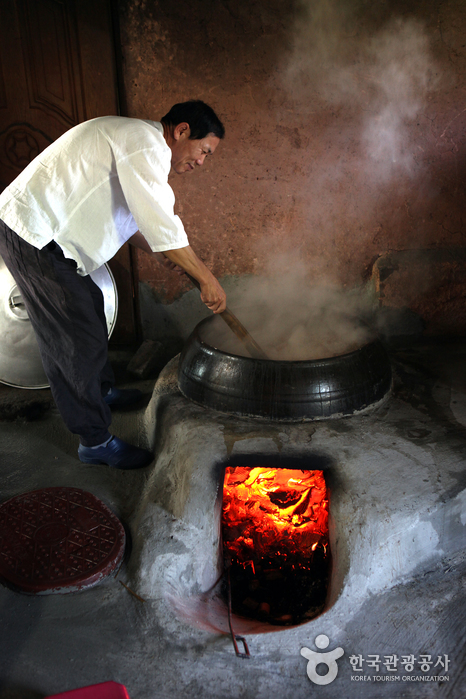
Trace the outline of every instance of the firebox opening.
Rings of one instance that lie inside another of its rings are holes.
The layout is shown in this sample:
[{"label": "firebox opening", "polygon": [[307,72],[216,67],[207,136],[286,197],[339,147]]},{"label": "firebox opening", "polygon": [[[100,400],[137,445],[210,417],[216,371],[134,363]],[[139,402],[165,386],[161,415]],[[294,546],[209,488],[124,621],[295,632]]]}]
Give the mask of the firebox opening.
[{"label": "firebox opening", "polygon": [[231,605],[231,612],[238,617],[252,619],[275,626],[294,626],[307,622],[320,614],[324,609],[327,598],[331,559],[329,543],[328,512],[329,499],[323,471],[271,467],[266,465],[226,467],[223,492],[222,522],[223,555],[225,570],[223,596]]}]

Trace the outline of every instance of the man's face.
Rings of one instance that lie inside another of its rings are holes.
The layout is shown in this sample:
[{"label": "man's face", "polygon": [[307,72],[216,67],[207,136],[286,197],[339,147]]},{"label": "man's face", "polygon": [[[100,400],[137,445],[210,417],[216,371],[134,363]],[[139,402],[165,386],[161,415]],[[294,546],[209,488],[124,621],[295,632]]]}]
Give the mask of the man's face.
[{"label": "man's face", "polygon": [[176,173],[181,174],[192,171],[203,164],[206,157],[214,152],[221,140],[213,134],[209,134],[204,138],[199,140],[189,139],[190,131],[188,124],[178,124],[174,129],[172,141],[170,147],[172,151],[172,158],[171,162],[172,168]]}]

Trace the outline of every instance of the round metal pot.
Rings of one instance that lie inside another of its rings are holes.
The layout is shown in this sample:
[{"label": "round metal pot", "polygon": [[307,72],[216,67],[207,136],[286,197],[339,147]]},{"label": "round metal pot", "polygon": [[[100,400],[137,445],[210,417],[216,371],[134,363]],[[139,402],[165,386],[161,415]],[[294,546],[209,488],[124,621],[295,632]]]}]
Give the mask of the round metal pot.
[{"label": "round metal pot", "polygon": [[390,360],[382,344],[378,339],[374,339],[358,349],[342,355],[311,361],[285,361],[254,359],[248,357],[229,354],[206,343],[202,338],[202,330],[221,319],[211,317],[199,323],[187,341],[179,360],[178,386],[184,396],[201,405],[231,414],[264,418],[280,421],[293,421],[312,420],[350,414],[364,409],[381,400],[390,389],[392,378]]}]

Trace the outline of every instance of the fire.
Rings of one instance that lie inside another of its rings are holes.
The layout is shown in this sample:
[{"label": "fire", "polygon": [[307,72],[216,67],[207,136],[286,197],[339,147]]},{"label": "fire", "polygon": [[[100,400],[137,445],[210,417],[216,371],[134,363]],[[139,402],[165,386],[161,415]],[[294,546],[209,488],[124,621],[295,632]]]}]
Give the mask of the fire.
[{"label": "fire", "polygon": [[251,567],[254,573],[255,566],[273,559],[276,566],[308,567],[315,551],[319,548],[325,555],[328,544],[328,500],[326,486],[322,471],[313,471],[260,467],[228,467],[225,472],[223,499],[223,534],[225,555],[232,562]]}]

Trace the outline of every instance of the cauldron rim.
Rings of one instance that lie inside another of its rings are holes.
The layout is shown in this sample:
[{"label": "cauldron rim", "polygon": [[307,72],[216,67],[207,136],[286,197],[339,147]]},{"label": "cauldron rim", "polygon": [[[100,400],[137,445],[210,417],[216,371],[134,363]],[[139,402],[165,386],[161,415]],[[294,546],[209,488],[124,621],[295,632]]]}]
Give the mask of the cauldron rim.
[{"label": "cauldron rim", "polygon": [[[251,357],[246,354],[242,355],[222,350],[210,344],[202,339],[200,332],[202,326],[207,325],[218,317],[214,315],[206,318],[198,323],[190,335],[190,340],[197,339],[200,345],[215,354],[222,355],[231,358],[236,358],[242,361],[245,360],[252,362],[259,363],[263,365],[270,364],[276,365],[281,364],[285,366],[294,365],[317,365],[325,362],[330,364],[339,362],[344,358],[360,353],[372,345],[382,344],[380,338],[374,333],[373,338],[356,349],[349,352],[346,352],[328,357],[323,357],[316,359],[295,360],[273,359],[269,358],[265,359]],[[361,319],[357,318],[358,322],[365,323]]]},{"label": "cauldron rim", "polygon": [[392,377],[389,357],[383,344],[377,337],[351,352],[317,360],[295,360],[256,359],[242,355],[230,354],[209,344],[199,336],[205,324],[213,322],[211,317],[198,324],[188,339],[180,356],[178,370],[178,386],[181,393],[195,403],[229,414],[291,422],[352,414],[378,402],[390,391]]}]

